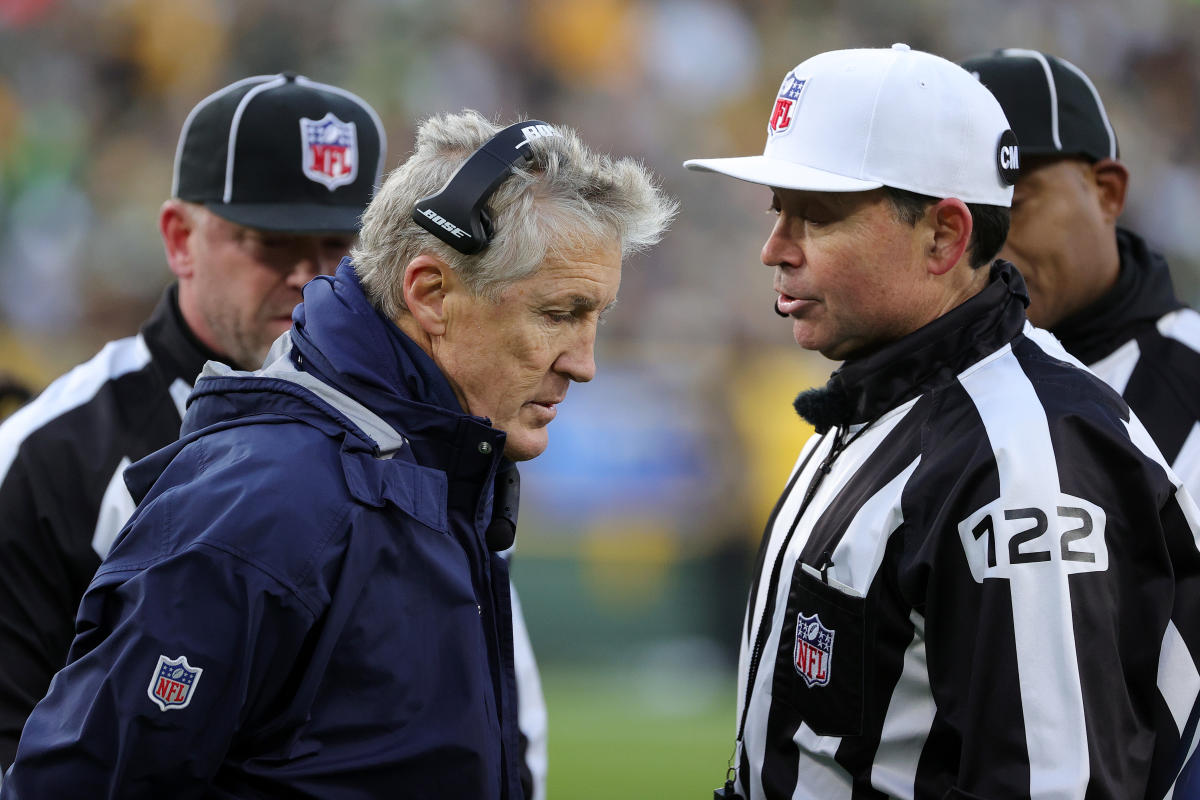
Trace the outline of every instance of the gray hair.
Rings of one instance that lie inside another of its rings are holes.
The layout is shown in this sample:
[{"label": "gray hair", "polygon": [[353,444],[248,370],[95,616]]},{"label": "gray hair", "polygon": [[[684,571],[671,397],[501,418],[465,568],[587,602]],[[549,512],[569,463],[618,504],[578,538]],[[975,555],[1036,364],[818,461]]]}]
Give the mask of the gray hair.
[{"label": "gray hair", "polygon": [[677,211],[677,204],[659,188],[644,166],[630,158],[616,159],[590,151],[573,130],[555,125],[560,136],[535,138],[530,144],[533,160],[504,181],[488,201],[496,233],[489,246],[477,255],[463,255],[413,222],[412,212],[417,201],[439,191],[459,166],[501,128],[473,111],[430,117],[419,126],[413,155],[390,174],[365,211],[359,241],[350,253],[360,280],[372,304],[393,320],[404,310],[403,276],[408,264],[420,254],[431,253],[453,268],[473,294],[496,300],[505,287],[534,273],[544,260],[566,246],[619,237],[623,258],[657,243]]}]

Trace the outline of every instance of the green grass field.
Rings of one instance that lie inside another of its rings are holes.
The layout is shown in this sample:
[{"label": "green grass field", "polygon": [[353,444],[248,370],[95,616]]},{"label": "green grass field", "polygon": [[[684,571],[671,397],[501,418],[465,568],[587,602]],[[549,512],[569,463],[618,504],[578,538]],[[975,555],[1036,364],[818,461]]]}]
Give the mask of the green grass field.
[{"label": "green grass field", "polygon": [[549,757],[548,800],[608,800],[612,798],[636,798],[640,800],[705,800],[721,785],[733,745],[734,683],[732,675],[681,675],[660,671],[581,671],[552,666],[542,672],[549,717]]}]

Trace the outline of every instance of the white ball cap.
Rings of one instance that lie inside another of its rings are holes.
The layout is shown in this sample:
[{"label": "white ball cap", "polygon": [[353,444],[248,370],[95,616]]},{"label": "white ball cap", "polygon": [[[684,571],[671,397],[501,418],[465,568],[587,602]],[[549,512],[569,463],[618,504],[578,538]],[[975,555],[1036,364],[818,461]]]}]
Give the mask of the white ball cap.
[{"label": "white ball cap", "polygon": [[803,62],[785,76],[768,120],[768,139],[762,156],[689,160],[684,164],[689,169],[716,172],[757,184],[786,189],[841,192],[863,191],[888,186],[939,198],[955,197],[969,203],[1010,206],[1018,168],[1016,140],[998,101],[973,75],[946,59],[898,44],[889,49],[850,49],[822,53]]}]

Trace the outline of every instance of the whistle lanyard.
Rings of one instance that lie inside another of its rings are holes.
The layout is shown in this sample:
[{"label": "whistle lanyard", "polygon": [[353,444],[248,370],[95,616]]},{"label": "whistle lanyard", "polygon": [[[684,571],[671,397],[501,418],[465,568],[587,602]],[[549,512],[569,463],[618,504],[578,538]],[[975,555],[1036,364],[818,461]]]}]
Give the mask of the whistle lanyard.
[{"label": "whistle lanyard", "polygon": [[[763,610],[751,654],[746,691],[733,753],[730,758],[724,789],[716,792],[715,797],[735,798],[734,783],[738,747],[743,745],[744,733],[759,668],[775,609],[775,599],[786,552],[801,520],[836,459],[877,421],[877,416],[846,438],[847,429],[839,426],[835,430],[832,446],[821,462],[809,483],[799,508],[776,554],[767,588]],[[789,493],[807,466],[816,447],[798,468],[792,484],[784,492]],[[825,551],[820,568],[823,577],[827,576],[828,567],[832,565],[831,552]]]}]

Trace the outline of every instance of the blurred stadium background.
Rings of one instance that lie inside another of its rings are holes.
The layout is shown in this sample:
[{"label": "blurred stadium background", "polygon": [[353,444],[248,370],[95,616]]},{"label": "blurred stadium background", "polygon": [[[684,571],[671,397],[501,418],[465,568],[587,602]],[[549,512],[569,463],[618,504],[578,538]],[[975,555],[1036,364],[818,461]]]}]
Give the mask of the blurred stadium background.
[{"label": "blurred stadium background", "polygon": [[470,107],[506,122],[522,114],[574,126],[596,148],[642,157],[683,205],[682,215],[661,247],[627,265],[620,301],[601,334],[598,380],[573,390],[554,425],[548,453],[524,467],[521,529],[514,572],[543,671],[550,712],[551,798],[702,798],[721,782],[733,740],[735,647],[751,564],[763,522],[808,431],[789,409],[795,392],[823,381],[831,365],[796,350],[786,325],[770,312],[770,279],[756,256],[770,224],[762,189],[683,171],[686,157],[747,154],[760,149],[775,89],[787,69],[818,51],[903,42],[956,60],[1000,46],[1035,47],[1066,57],[1091,74],[1107,104],[1133,176],[1126,221],[1168,254],[1183,298],[1200,301],[1200,60],[1199,0],[943,0],[492,0],[0,0],[0,380],[17,380],[36,390],[111,339],[134,332],[169,279],[154,221],[169,188],[176,137],[188,109],[208,93],[240,77],[289,69],[357,91],[381,113],[390,139],[389,167],[406,158],[416,123],[430,112]]}]

